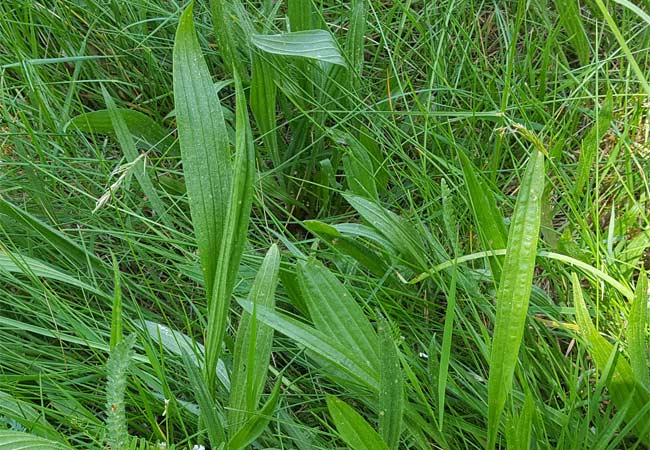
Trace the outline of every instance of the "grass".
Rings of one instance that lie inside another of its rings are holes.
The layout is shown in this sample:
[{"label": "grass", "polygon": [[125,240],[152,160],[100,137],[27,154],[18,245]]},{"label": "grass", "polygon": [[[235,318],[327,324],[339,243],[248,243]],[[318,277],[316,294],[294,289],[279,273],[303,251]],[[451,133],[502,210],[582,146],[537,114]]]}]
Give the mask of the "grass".
[{"label": "grass", "polygon": [[650,447],[647,284],[650,248],[647,71],[648,13],[626,1],[485,2],[472,0],[226,1],[187,3],[164,0],[19,2],[0,3],[0,447],[168,449],[335,449],[641,449]]}]

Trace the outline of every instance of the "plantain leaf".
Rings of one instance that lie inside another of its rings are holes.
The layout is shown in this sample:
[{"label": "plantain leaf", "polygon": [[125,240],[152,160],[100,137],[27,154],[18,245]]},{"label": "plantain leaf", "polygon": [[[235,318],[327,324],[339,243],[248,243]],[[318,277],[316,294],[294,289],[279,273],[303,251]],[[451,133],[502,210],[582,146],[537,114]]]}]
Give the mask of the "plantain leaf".
[{"label": "plantain leaf", "polygon": [[[252,314],[244,313],[240,322],[235,343],[232,384],[229,401],[228,425],[230,434],[235,434],[252,416],[257,407],[266,382],[273,337],[273,329],[262,323],[258,323],[255,309]],[[249,297],[255,306],[260,305],[273,309],[275,304],[274,296],[278,280],[280,257],[278,247],[274,244],[269,250],[258,272],[250,292]]]},{"label": "plantain leaf", "polygon": [[398,450],[403,423],[404,403],[404,382],[397,348],[392,335],[389,324],[385,319],[381,318],[379,328],[381,369],[380,367],[379,420],[379,431],[383,440],[391,450]]},{"label": "plantain leaf", "polygon": [[280,378],[276,383],[270,396],[266,403],[258,412],[250,416],[245,424],[241,427],[237,433],[233,435],[228,444],[228,450],[242,450],[255,441],[264,431],[268,426],[275,410],[280,397],[282,383]]},{"label": "plantain leaf", "polygon": [[[126,125],[130,134],[137,139],[145,142],[150,146],[156,146],[162,149],[173,145],[173,139],[170,135],[170,132],[157,123],[152,118],[141,112],[122,108],[116,108],[117,112],[119,113]],[[115,129],[112,123],[110,113],[108,109],[104,109],[81,114],[72,118],[66,126],[68,128],[73,128],[81,131],[112,135],[116,133]]]},{"label": "plantain leaf", "polygon": [[191,214],[208,298],[211,298],[215,275],[219,248],[223,240],[225,216],[224,212],[228,210],[229,200],[232,182],[232,164],[226,127],[221,106],[197,39],[192,18],[193,2],[191,2],[181,16],[176,34],[173,55],[173,84],[178,134]]},{"label": "plantain leaf", "polygon": [[[481,179],[477,168],[471,163],[469,159],[461,149],[456,149],[461,162],[463,173],[469,196],[470,204],[476,224],[480,234],[481,239],[486,250],[496,250],[506,248],[507,242],[507,231],[501,214],[497,208],[494,198],[491,191]],[[495,283],[500,280],[503,261],[503,257],[492,256],[487,259],[492,273]]]},{"label": "plantain leaf", "polygon": [[605,382],[615,406],[621,410],[627,408],[626,418],[630,421],[635,418],[636,414],[645,408],[646,415],[637,422],[635,427],[638,435],[646,444],[650,443],[650,436],[645,428],[650,419],[650,415],[645,407],[650,400],[650,396],[648,392],[637,380],[631,366],[622,355],[618,353],[618,349],[608,342],[593,325],[583,297],[580,281],[575,273],[572,273],[573,296],[575,304],[577,321],[584,339],[589,346],[589,352],[600,372],[604,371],[611,359],[614,358],[614,366],[610,376]]},{"label": "plantain leaf", "polygon": [[345,62],[332,35],[326,30],[314,29],[274,35],[252,35],[252,43],[259,49],[272,54],[288,56],[308,58],[339,65],[345,66]]},{"label": "plantain leaf", "polygon": [[346,403],[332,396],[328,396],[326,400],[329,411],[338,432],[342,440],[353,450],[389,450],[389,448],[379,435],[365,419]]},{"label": "plantain leaf", "polygon": [[648,284],[646,271],[641,269],[637,283],[635,295],[628,318],[628,331],[629,351],[631,367],[637,379],[646,389],[650,389],[650,377],[648,367],[647,336],[646,332],[648,324]]},{"label": "plantain leaf", "polygon": [[300,263],[298,267],[298,281],[311,317],[317,330],[328,336],[331,340],[347,350],[359,360],[363,360],[373,371],[378,371],[380,366],[378,338],[371,324],[361,308],[348,291],[328,269],[313,258],[306,262]]},{"label": "plantain leaf", "polygon": [[[257,306],[256,311],[258,320],[264,323],[322,357],[356,380],[358,384],[375,392],[379,392],[379,376],[376,370],[369,366],[365,358],[361,358],[336,342],[331,337],[316,329],[284,314],[262,306]],[[252,314],[254,307],[254,303],[241,299],[240,304],[247,312]]]},{"label": "plantain leaf", "polygon": [[523,178],[509,231],[506,257],[496,297],[497,306],[496,319],[490,357],[490,371],[488,383],[488,450],[494,449],[501,417],[508,395],[512,388],[512,381],[524,330],[532,284],[541,220],[541,201],[544,190],[544,155],[538,150],[534,150]]},{"label": "plantain leaf", "polygon": [[0,430],[0,450],[17,450],[21,449],[38,450],[72,450],[70,446],[43,438],[26,433],[14,431]]}]

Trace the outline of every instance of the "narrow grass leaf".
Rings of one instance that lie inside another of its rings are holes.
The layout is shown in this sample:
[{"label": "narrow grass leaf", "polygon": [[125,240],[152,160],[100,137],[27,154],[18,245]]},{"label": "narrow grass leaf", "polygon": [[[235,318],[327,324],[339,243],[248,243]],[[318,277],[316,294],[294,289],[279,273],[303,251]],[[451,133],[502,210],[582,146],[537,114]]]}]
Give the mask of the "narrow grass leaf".
[{"label": "narrow grass leaf", "polygon": [[402,373],[398,350],[392,335],[389,324],[385,319],[381,318],[379,323],[380,357],[381,366],[379,371],[380,377],[379,408],[379,416],[378,421],[379,433],[390,450],[398,450],[400,439],[402,431],[404,407],[404,378]]},{"label": "narrow grass leaf", "polygon": [[123,337],[122,301],[121,279],[119,266],[114,255],[111,255],[114,269],[114,289],[111,319],[111,328],[110,343],[109,345],[111,350],[122,341]]},{"label": "narrow grass leaf", "polygon": [[[111,97],[102,85],[102,92],[113,127],[115,131],[115,135],[125,156],[129,163],[134,164],[141,157],[136,147],[133,138],[125,122]],[[146,170],[136,170],[134,174],[139,183],[141,188],[157,217],[166,225],[173,229],[171,220],[167,212],[167,208],[160,198]]]},{"label": "narrow grass leaf", "polygon": [[52,280],[58,281],[90,292],[107,299],[112,297],[107,293],[98,289],[98,288],[67,274],[59,269],[39,260],[11,252],[5,250],[6,254],[0,254],[0,270],[6,271],[10,273],[22,273],[31,276],[41,277]]},{"label": "narrow grass leaf", "polygon": [[367,6],[365,0],[353,0],[349,15],[349,27],[346,45],[346,53],[351,66],[350,77],[350,85],[355,87],[358,91],[363,73],[365,44],[367,23]]},{"label": "narrow grass leaf", "polygon": [[594,166],[599,149],[600,142],[611,125],[613,118],[613,96],[611,91],[609,91],[603,104],[598,112],[595,123],[582,141],[581,146],[580,156],[576,173],[576,178],[574,188],[576,195],[580,195],[590,177],[591,170]]},{"label": "narrow grass leaf", "polygon": [[22,432],[5,430],[0,430],[0,450],[72,450],[70,446],[26,433]]},{"label": "narrow grass leaf", "polygon": [[379,370],[379,354],[378,337],[370,322],[354,298],[338,279],[323,265],[314,259],[298,264],[298,281],[311,317],[317,330],[330,337],[331,340],[355,355],[357,359],[362,360],[375,371]]},{"label": "narrow grass leaf", "polygon": [[263,51],[273,54],[296,57],[308,58],[339,65],[345,66],[345,62],[332,35],[327,30],[306,30],[274,35],[252,35],[252,42],[256,47]]},{"label": "narrow grass leaf", "polygon": [[526,320],[534,270],[541,219],[541,202],[544,189],[545,174],[544,169],[544,156],[539,150],[534,150],[522,181],[511,223],[504,266],[496,297],[497,307],[490,359],[490,371],[488,383],[488,449],[492,450],[495,446],[500,421],[507,397],[511,390],[513,377]]},{"label": "narrow grass leaf", "polygon": [[366,358],[360,358],[333,340],[332,337],[310,326],[279,312],[260,306],[255,307],[254,303],[243,300],[239,302],[246,312],[252,314],[255,309],[258,320],[270,326],[277,331],[294,340],[299,344],[316,353],[336,366],[355,379],[357,383],[375,392],[379,392],[379,376],[376,370],[367,365]]},{"label": "narrow grass leaf", "polygon": [[364,418],[351,407],[343,401],[332,396],[328,396],[326,400],[329,411],[338,432],[342,440],[353,450],[389,450],[389,448],[380,436]]},{"label": "narrow grass leaf", "polygon": [[176,34],[173,55],[173,74],[174,98],[179,140],[192,220],[197,241],[206,290],[210,299],[217,266],[218,251],[222,242],[225,217],[224,211],[228,211],[232,174],[232,164],[228,138],[222,108],[196,36],[192,15],[194,3],[190,3],[181,16]]},{"label": "narrow grass leaf", "polygon": [[438,377],[438,425],[440,432],[443,428],[445,413],[446,393],[449,368],[451,357],[451,351],[453,332],[453,327],[455,318],[457,277],[458,270],[455,266],[447,293],[447,301],[443,333],[442,346],[440,352],[440,363]]},{"label": "narrow grass leaf", "polygon": [[[241,319],[235,342],[232,383],[229,401],[228,426],[230,434],[237,433],[240,427],[244,425],[257,408],[266,383],[273,337],[273,329],[265,324],[259,323],[254,310],[253,314],[244,313]],[[256,305],[260,305],[273,309],[275,304],[275,291],[278,281],[280,258],[278,247],[274,244],[269,250],[259,270],[252,287],[248,298]]]},{"label": "narrow grass leaf", "polygon": [[572,45],[574,51],[582,65],[588,65],[591,53],[589,40],[582,23],[579,3],[572,0],[554,0],[560,21],[560,22],[565,29],[569,37],[569,41]]},{"label": "narrow grass leaf", "polygon": [[[589,352],[597,368],[602,372],[607,368],[611,358],[615,358],[610,375],[606,380],[606,384],[612,399],[617,408],[622,409],[626,406],[627,402],[632,402],[632,406],[628,409],[627,420],[629,421],[635,418],[636,413],[641,410],[650,400],[650,396],[647,390],[637,381],[633,369],[616,347],[609,343],[598,331],[593,324],[585,303],[580,282],[576,274],[572,273],[573,298],[575,303],[576,318],[582,334],[589,347]],[[640,420],[635,428],[639,436],[646,444],[650,442],[650,436],[645,428],[646,423],[650,423],[650,413],[646,412],[644,419]]]},{"label": "narrow grass leaf", "polygon": [[628,319],[628,338],[629,346],[628,350],[630,357],[631,368],[637,379],[646,389],[650,389],[650,377],[649,373],[647,337],[648,317],[648,287],[647,274],[642,268],[637,281],[634,300],[633,300]]}]

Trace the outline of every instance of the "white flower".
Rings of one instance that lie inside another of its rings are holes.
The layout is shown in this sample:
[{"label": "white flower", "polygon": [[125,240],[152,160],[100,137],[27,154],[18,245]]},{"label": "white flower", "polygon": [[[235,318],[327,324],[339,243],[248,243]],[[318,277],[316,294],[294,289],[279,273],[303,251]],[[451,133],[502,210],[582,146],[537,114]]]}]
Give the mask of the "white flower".
[{"label": "white flower", "polygon": [[192,449],[193,450],[205,450],[205,446],[201,445],[194,445]]},{"label": "white flower", "polygon": [[428,359],[429,357],[429,355],[423,352],[421,352],[419,353],[419,357],[420,357],[424,359]]}]

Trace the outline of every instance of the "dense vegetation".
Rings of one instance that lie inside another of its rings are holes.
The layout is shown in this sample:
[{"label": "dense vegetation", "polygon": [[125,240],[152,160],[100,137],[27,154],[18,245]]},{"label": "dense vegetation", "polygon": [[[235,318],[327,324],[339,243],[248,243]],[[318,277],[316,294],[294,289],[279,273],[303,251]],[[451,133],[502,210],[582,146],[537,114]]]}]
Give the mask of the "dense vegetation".
[{"label": "dense vegetation", "polygon": [[336,449],[641,449],[650,446],[650,378],[648,360],[648,291],[645,270],[649,263],[650,86],[647,79],[650,15],[627,0],[542,1],[218,0],[193,4],[171,0],[12,0],[0,2],[0,447],[53,449]]}]

